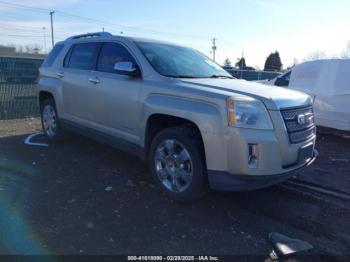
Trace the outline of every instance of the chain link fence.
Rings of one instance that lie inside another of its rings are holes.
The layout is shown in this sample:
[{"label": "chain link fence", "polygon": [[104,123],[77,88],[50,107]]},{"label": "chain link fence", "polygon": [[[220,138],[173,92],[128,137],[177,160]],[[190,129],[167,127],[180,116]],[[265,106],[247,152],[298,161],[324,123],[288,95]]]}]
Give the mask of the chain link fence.
[{"label": "chain link fence", "polygon": [[0,120],[31,117],[39,116],[39,109],[37,103],[37,87],[36,83],[38,76],[38,70],[43,60],[41,59],[36,59],[12,57],[0,57]]},{"label": "chain link fence", "polygon": [[[39,115],[39,110],[37,102],[37,86],[36,82],[38,77],[38,70],[43,60],[41,59],[10,57],[0,57],[0,120],[31,117],[35,117]],[[252,81],[256,80],[271,79],[281,74],[276,72],[252,71],[248,70],[228,69],[226,70],[236,78]]]},{"label": "chain link fence", "polygon": [[233,77],[240,79],[244,79],[249,81],[264,80],[268,80],[272,79],[281,74],[282,73],[277,72],[259,71],[248,70],[232,69],[226,69],[226,71],[230,73]]}]

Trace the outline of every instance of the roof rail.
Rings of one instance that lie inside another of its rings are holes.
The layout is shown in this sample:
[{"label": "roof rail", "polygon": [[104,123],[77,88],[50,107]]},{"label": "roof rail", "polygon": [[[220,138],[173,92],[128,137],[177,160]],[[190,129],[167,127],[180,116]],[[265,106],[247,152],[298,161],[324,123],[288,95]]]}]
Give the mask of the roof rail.
[{"label": "roof rail", "polygon": [[107,32],[96,32],[94,33],[90,33],[78,35],[72,36],[66,39],[67,40],[72,40],[85,38],[100,37],[105,37],[112,36],[112,34]]}]

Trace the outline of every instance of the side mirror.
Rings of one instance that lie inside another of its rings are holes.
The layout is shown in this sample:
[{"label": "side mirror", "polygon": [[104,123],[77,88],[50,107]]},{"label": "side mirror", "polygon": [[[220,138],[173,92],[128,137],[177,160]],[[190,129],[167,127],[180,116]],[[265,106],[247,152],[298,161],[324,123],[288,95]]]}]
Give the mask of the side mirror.
[{"label": "side mirror", "polygon": [[136,66],[131,62],[117,62],[116,64],[115,62],[114,68],[113,68],[116,73],[123,75],[128,75],[134,77],[139,77],[140,75],[140,71],[138,67]]}]

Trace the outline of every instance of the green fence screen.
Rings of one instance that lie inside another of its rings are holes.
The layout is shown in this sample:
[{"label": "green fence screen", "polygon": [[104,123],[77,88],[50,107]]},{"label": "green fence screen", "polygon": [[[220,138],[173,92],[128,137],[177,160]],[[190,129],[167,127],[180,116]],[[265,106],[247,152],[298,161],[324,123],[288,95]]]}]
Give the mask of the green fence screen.
[{"label": "green fence screen", "polygon": [[42,59],[34,59],[11,57],[0,57],[0,120],[9,119],[31,117],[39,116],[39,109],[37,103],[37,87],[36,83],[38,76],[38,70],[42,62]]}]

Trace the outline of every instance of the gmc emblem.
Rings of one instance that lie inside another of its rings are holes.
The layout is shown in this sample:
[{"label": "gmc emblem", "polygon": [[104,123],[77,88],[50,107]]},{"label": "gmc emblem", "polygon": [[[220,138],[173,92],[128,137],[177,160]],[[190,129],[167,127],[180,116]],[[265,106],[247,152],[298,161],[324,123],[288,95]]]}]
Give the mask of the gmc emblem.
[{"label": "gmc emblem", "polygon": [[306,121],[306,117],[305,114],[301,114],[297,115],[297,123],[300,125],[305,125]]}]

